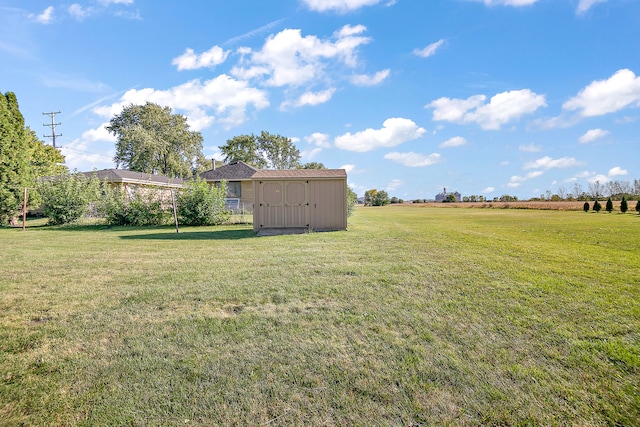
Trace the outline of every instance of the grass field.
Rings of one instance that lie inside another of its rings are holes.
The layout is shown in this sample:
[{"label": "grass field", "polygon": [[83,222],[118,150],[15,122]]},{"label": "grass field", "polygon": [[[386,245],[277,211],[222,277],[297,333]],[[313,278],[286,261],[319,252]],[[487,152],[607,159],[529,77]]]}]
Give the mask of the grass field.
[{"label": "grass field", "polygon": [[383,208],[357,208],[346,231],[256,238],[249,225],[199,228],[163,228],[40,227],[29,224],[27,230],[0,228],[0,425],[364,425],[371,426],[482,425],[635,426],[640,418],[640,216],[632,214],[490,209]]}]

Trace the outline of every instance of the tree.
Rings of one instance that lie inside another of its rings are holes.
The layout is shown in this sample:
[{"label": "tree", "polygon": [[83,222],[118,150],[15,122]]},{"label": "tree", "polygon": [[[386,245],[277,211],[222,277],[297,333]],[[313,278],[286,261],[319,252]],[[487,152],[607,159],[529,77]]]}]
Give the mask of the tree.
[{"label": "tree", "polygon": [[626,199],[623,195],[620,206],[620,209],[623,214],[627,212],[628,210],[628,204]]},{"label": "tree", "polygon": [[46,145],[43,141],[39,140],[35,132],[28,127],[25,130],[25,136],[29,146],[31,173],[34,179],[63,175],[69,172],[68,167],[64,165],[65,157],[58,149],[50,145]]},{"label": "tree", "polygon": [[22,207],[24,189],[32,183],[29,160],[29,146],[25,134],[24,119],[19,110],[17,98],[13,92],[8,92],[4,94],[0,93],[0,225],[14,221]]},{"label": "tree", "polygon": [[611,197],[609,197],[606,203],[606,207],[605,208],[608,213],[611,213],[613,210],[614,209]]},{"label": "tree", "polygon": [[595,212],[599,212],[602,208],[597,199],[594,203],[593,208],[593,209]]},{"label": "tree", "polygon": [[202,158],[202,137],[200,132],[190,131],[185,115],[173,114],[171,108],[148,102],[144,105],[129,105],[120,114],[113,117],[106,129],[117,137],[115,160],[117,168],[121,166],[131,170],[148,173],[158,173],[171,177],[187,177],[193,174],[194,165]]},{"label": "tree", "polygon": [[258,168],[277,169],[297,169],[300,165],[300,152],[289,138],[279,135],[274,135],[263,131],[258,135],[243,135],[237,136],[227,141],[226,144],[220,147],[222,153],[225,157],[225,162],[235,161],[239,160]]},{"label": "tree", "polygon": [[384,206],[390,204],[390,199],[387,192],[383,190],[378,191],[377,189],[373,189],[365,191],[365,206]]},{"label": "tree", "polygon": [[306,163],[301,166],[301,169],[326,169],[325,165],[323,163],[315,162],[308,162],[310,163]]},{"label": "tree", "polygon": [[639,214],[640,214],[640,200],[638,200],[635,207],[635,211]]},{"label": "tree", "polygon": [[224,157],[225,162],[241,161],[257,168],[261,169],[266,167],[266,160],[259,153],[257,138],[253,135],[244,135],[236,136],[231,139],[227,140],[225,145],[219,147]]},{"label": "tree", "polygon": [[585,202],[583,206],[583,208],[584,212],[588,212],[590,208],[589,203],[587,202]]}]

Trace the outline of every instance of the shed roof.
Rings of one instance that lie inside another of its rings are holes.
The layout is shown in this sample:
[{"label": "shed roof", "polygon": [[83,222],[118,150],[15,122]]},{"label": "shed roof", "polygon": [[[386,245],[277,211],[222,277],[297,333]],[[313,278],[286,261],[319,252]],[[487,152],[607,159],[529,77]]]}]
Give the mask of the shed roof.
[{"label": "shed roof", "polygon": [[253,177],[252,176],[259,170],[241,161],[236,161],[222,166],[199,174],[200,177],[208,181],[219,181],[224,180],[228,181],[249,180]]},{"label": "shed roof", "polygon": [[115,183],[128,183],[153,185],[179,187],[183,185],[183,180],[179,178],[171,178],[163,175],[159,175],[140,172],[121,169],[106,169],[81,173],[88,177],[95,176],[99,179]]},{"label": "shed roof", "polygon": [[258,170],[253,176],[254,180],[259,179],[263,180],[276,179],[347,179],[346,169],[292,169],[290,170]]}]

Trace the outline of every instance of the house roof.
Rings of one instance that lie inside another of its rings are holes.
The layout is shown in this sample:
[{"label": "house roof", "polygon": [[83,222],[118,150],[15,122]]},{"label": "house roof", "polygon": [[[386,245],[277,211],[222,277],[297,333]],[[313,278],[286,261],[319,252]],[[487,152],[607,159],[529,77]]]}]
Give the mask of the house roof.
[{"label": "house roof", "polygon": [[253,176],[254,180],[261,179],[259,180],[280,179],[346,179],[347,177],[346,170],[342,169],[292,169],[290,170],[258,170]]},{"label": "house roof", "polygon": [[199,176],[207,181],[219,181],[224,180],[228,181],[251,180],[253,175],[259,170],[241,161],[236,161],[222,166],[199,174]]},{"label": "house roof", "polygon": [[183,183],[183,180],[179,178],[172,178],[162,175],[158,175],[121,169],[106,169],[87,172],[81,172],[88,177],[95,176],[99,179],[114,183],[124,183],[137,184],[152,185],[170,187],[181,187]]}]

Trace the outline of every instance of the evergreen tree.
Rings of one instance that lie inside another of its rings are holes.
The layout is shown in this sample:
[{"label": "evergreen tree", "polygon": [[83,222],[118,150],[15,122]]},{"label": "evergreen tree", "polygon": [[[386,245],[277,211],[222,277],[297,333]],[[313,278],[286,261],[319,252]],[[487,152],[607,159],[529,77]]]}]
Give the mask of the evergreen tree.
[{"label": "evergreen tree", "polygon": [[606,207],[605,208],[608,213],[610,213],[614,210],[613,205],[611,198],[612,197],[609,197],[606,203]]},{"label": "evergreen tree", "polygon": [[583,208],[584,212],[588,212],[590,208],[589,203],[587,202],[585,202],[583,206]]},{"label": "evergreen tree", "polygon": [[628,209],[628,204],[626,199],[623,195],[622,201],[621,199],[620,209],[622,213],[626,213]]},{"label": "evergreen tree", "polygon": [[595,212],[599,212],[602,208],[600,203],[597,200],[594,202],[593,209]]},{"label": "evergreen tree", "polygon": [[30,152],[25,132],[24,119],[20,112],[16,96],[13,92],[0,93],[0,225],[9,224],[21,211],[24,188],[29,187],[31,182],[29,158]]},{"label": "evergreen tree", "polygon": [[638,200],[635,207],[635,211],[639,214],[640,214],[640,200]]}]

